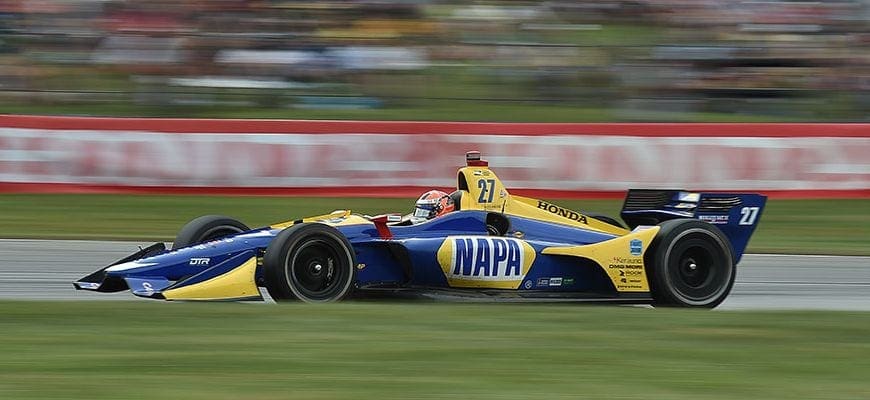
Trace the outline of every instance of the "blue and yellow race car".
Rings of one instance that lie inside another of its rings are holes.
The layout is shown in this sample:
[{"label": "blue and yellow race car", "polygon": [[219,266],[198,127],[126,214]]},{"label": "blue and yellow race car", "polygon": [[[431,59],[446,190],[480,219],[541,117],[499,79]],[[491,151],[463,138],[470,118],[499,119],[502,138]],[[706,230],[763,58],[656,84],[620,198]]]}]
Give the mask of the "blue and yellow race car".
[{"label": "blue and yellow race car", "polygon": [[458,170],[456,191],[445,198],[421,199],[432,208],[407,216],[388,214],[372,217],[342,211],[251,229],[233,218],[211,215],[194,219],[181,229],[170,250],[159,242],[74,282],[76,289],[104,292],[131,290],[136,296],[172,300],[214,300],[263,299],[261,287],[276,301],[330,302],[367,294],[434,293],[515,299],[559,299],[600,300],[660,305],[711,308],[723,302],[735,281],[736,266],[758,222],[766,201],[765,195],[738,193],[701,193],[678,190],[629,190],[620,216],[626,225],[608,216],[570,210],[545,201],[510,194],[477,151],[466,154],[466,166]]}]

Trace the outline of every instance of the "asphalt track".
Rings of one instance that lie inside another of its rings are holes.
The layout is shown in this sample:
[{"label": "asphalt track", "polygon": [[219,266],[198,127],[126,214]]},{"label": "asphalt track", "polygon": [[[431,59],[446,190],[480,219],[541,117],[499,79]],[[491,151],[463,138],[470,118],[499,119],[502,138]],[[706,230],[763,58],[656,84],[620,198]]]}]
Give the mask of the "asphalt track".
[{"label": "asphalt track", "polygon": [[[730,296],[718,309],[755,309],[759,310],[785,309],[857,310],[870,311],[870,257],[747,254],[739,264],[736,284]],[[72,281],[137,250],[137,242],[71,241],[0,239],[0,300],[124,300],[151,301],[136,298],[127,292],[107,294],[77,291],[72,287]]]}]

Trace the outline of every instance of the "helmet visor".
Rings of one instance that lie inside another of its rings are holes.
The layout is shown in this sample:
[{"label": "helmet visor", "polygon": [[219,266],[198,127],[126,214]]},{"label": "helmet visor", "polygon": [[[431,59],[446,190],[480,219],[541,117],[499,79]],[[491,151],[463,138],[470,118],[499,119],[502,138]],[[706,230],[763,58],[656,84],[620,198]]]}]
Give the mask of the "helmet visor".
[{"label": "helmet visor", "polygon": [[434,208],[435,208],[434,204],[417,204],[413,214],[414,217],[424,218],[428,219],[434,216]]}]

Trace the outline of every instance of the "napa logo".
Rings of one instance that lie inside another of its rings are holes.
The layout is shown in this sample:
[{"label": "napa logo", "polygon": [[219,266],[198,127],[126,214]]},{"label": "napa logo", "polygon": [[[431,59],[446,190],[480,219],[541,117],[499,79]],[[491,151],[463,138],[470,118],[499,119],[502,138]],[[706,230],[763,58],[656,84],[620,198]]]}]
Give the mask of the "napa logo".
[{"label": "napa logo", "polygon": [[519,239],[503,237],[486,237],[452,236],[446,239],[439,248],[437,259],[451,287],[459,287],[508,288],[517,289],[528,272],[535,257],[534,249],[527,243]]}]

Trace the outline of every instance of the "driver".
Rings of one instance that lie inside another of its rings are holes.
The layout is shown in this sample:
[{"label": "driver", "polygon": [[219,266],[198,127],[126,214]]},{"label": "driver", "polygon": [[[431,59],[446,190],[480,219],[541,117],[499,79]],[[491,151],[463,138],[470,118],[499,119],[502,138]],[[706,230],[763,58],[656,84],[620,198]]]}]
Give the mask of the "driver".
[{"label": "driver", "polygon": [[411,216],[411,222],[415,224],[426,221],[441,215],[454,211],[455,207],[453,199],[445,192],[438,190],[431,190],[421,195],[417,201],[413,212]]}]

